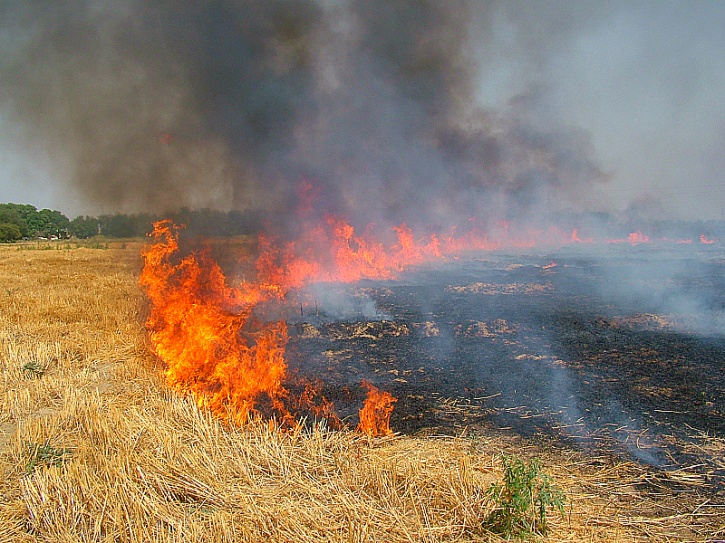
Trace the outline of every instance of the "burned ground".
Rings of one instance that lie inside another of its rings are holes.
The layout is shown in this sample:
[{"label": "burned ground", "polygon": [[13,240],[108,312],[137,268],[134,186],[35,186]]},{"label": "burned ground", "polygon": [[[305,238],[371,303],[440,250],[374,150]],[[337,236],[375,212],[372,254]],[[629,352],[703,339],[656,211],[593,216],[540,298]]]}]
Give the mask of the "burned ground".
[{"label": "burned ground", "polygon": [[291,367],[304,375],[322,379],[324,393],[335,402],[341,416],[354,423],[364,391],[359,386],[364,378],[399,398],[390,424],[395,431],[411,434],[477,434],[503,432],[546,443],[627,458],[664,472],[689,468],[714,489],[725,479],[724,457],[697,445],[706,436],[725,437],[725,333],[723,322],[725,262],[715,253],[668,252],[626,247],[604,257],[563,254],[540,256],[503,256],[450,262],[442,266],[415,270],[394,281],[343,286],[333,285],[300,295],[287,319],[290,327],[289,359]]}]

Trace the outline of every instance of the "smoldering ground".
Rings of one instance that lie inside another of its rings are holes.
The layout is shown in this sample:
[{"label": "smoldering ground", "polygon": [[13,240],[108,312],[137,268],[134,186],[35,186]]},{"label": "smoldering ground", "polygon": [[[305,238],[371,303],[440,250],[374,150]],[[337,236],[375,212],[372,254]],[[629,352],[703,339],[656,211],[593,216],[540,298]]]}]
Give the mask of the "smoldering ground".
[{"label": "smoldering ground", "polygon": [[[577,254],[514,255],[494,254],[481,259],[459,260],[454,265],[422,267],[395,280],[347,287],[348,300],[374,301],[373,317],[356,312],[339,315],[337,298],[320,298],[290,319],[290,365],[325,377],[325,393],[345,407],[343,390],[354,388],[363,377],[399,398],[391,420],[395,431],[461,433],[481,429],[508,432],[593,451],[621,454],[643,463],[668,468],[696,460],[683,444],[693,432],[701,431],[721,435],[724,429],[722,360],[725,352],[723,333],[701,326],[708,316],[700,312],[693,323],[689,306],[659,298],[668,283],[687,273],[692,285],[699,282],[699,301],[723,296],[721,287],[707,287],[715,265],[684,263],[664,271],[657,251],[639,253],[638,262]],[[628,267],[642,275],[621,274],[618,280],[603,286],[611,267]],[[656,287],[648,296],[644,284]],[[553,255],[558,265],[548,267]]]}]

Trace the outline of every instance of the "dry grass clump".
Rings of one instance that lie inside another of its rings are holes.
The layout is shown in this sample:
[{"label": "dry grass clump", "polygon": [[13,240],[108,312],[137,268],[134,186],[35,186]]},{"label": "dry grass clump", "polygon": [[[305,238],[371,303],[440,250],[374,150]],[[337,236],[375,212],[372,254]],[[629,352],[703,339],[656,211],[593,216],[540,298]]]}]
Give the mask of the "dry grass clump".
[{"label": "dry grass clump", "polygon": [[49,250],[0,246],[0,373],[3,385],[0,400],[0,541],[192,541],[355,541],[498,541],[498,536],[484,532],[483,521],[492,509],[485,492],[501,475],[500,452],[541,459],[544,470],[565,494],[567,513],[551,515],[549,541],[677,541],[725,538],[724,505],[699,495],[699,483],[682,474],[677,493],[655,483],[661,480],[641,466],[538,445],[505,436],[402,437],[371,440],[351,432],[332,432],[319,425],[284,433],[262,420],[240,428],[227,426],[165,388],[146,343],[144,328],[144,299],[137,285],[140,243],[129,243],[105,249],[75,248]]}]

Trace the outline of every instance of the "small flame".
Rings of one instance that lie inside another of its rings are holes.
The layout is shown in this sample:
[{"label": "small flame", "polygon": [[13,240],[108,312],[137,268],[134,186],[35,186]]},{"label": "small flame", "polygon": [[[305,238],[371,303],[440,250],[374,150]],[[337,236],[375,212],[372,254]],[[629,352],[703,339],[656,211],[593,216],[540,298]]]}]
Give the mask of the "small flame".
[{"label": "small flame", "polygon": [[637,232],[633,232],[629,234],[628,238],[628,242],[633,245],[636,245],[642,243],[648,243],[650,240],[649,236],[645,235],[638,231]]},{"label": "small flame", "polygon": [[365,433],[371,437],[375,437],[386,436],[392,434],[390,427],[390,419],[393,409],[393,404],[398,400],[389,393],[380,390],[367,381],[363,381],[362,384],[368,391],[364,406],[359,412],[359,420],[358,431]]},{"label": "small flame", "polygon": [[571,243],[592,243],[594,242],[594,238],[590,237],[586,238],[582,238],[580,237],[578,229],[574,228],[572,231],[569,239]]},{"label": "small flame", "polygon": [[651,240],[649,236],[639,231],[629,233],[627,238],[623,239],[619,238],[615,239],[607,239],[604,243],[611,244],[615,244],[628,243],[633,246],[643,243],[647,243]]},{"label": "small flame", "polygon": [[716,243],[714,239],[710,239],[705,236],[705,234],[700,234],[699,239],[701,244],[702,244],[708,245]]}]

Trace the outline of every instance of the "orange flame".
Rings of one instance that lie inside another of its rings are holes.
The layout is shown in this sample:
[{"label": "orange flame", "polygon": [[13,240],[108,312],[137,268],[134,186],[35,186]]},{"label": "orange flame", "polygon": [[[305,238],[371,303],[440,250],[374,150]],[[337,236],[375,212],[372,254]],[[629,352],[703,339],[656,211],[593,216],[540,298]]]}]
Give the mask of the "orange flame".
[{"label": "orange flame", "polygon": [[263,400],[269,402],[273,410],[284,418],[289,417],[282,401],[288,393],[282,383],[286,373],[285,352],[288,331],[284,322],[258,323],[251,318],[252,309],[259,301],[274,294],[258,285],[245,285],[236,289],[228,287],[222,271],[206,252],[193,253],[178,260],[178,228],[167,220],[156,223],[152,235],[158,242],[142,252],[145,263],[140,280],[152,305],[147,323],[154,352],[166,365],[165,375],[168,383],[175,390],[193,395],[199,405],[208,407],[216,416],[242,422],[255,413],[257,404]]},{"label": "orange flame", "polygon": [[574,228],[571,233],[570,238],[570,242],[575,243],[592,243],[594,242],[594,238],[590,237],[582,239],[579,235],[578,229]]},{"label": "orange flame", "polygon": [[648,243],[650,240],[649,236],[639,231],[631,232],[626,239],[616,238],[618,239],[609,239],[604,242],[610,244],[615,244],[628,243],[633,246],[643,243]]},{"label": "orange flame", "polygon": [[380,390],[367,381],[363,381],[362,386],[367,388],[368,392],[364,406],[359,412],[359,419],[358,431],[365,433],[371,437],[378,437],[393,434],[389,424],[393,408],[393,404],[398,400],[389,393]]},{"label": "orange flame", "polygon": [[[207,408],[222,419],[241,424],[251,417],[261,415],[274,417],[283,425],[294,425],[296,415],[306,414],[327,419],[334,428],[341,425],[333,406],[320,392],[321,387],[305,381],[289,382],[284,350],[288,339],[285,321],[262,322],[252,312],[260,303],[284,297],[290,288],[301,286],[314,278],[352,280],[377,274],[384,277],[389,270],[377,248],[365,241],[354,241],[355,247],[348,246],[342,262],[338,251],[337,266],[326,272],[312,252],[307,260],[295,257],[293,245],[276,245],[264,239],[260,241],[260,255],[256,262],[259,278],[253,282],[246,282],[235,288],[228,286],[223,272],[207,251],[197,251],[183,257],[179,256],[178,228],[169,219],[155,224],[152,236],[157,242],[143,251],[144,265],[140,279],[151,304],[147,325],[154,353],[165,363],[165,378],[172,389],[193,396],[199,406]],[[338,226],[335,230],[339,239],[346,243],[353,243],[353,232]],[[381,421],[371,423],[389,433],[390,404]],[[360,261],[362,270],[354,274],[350,262]],[[290,388],[301,390],[292,396]]]},{"label": "orange flame", "polygon": [[648,243],[650,240],[649,236],[645,235],[638,231],[636,232],[631,232],[628,237],[628,242],[633,245],[636,245],[642,243]]},{"label": "orange flame", "polygon": [[[576,229],[569,234],[553,229],[527,232],[524,236],[512,235],[509,223],[500,223],[490,236],[473,222],[471,229],[462,235],[453,230],[446,234],[415,237],[411,229],[403,224],[388,232],[386,244],[373,234],[372,226],[361,233],[342,218],[329,216],[319,224],[310,224],[296,240],[283,242],[275,237],[260,236],[255,279],[230,287],[222,270],[206,250],[197,251],[184,256],[179,254],[178,227],[168,220],[156,223],[152,235],[156,242],[143,251],[144,266],[140,281],[148,296],[151,308],[147,323],[153,350],[165,365],[165,375],[169,385],[179,392],[192,395],[200,406],[204,406],[223,419],[242,424],[251,416],[264,414],[290,424],[301,411],[335,421],[334,408],[319,392],[320,387],[288,380],[285,353],[288,337],[285,321],[264,322],[254,310],[258,305],[275,300],[284,300],[289,291],[313,282],[354,282],[363,279],[391,279],[410,266],[471,251],[489,251],[507,247],[531,247],[540,243],[592,243],[593,239],[580,237]],[[370,435],[386,435],[390,433],[389,421],[396,398],[364,382],[369,395],[360,413],[359,430]],[[627,239],[605,241],[609,243],[628,242],[633,245],[648,242],[650,237],[634,231]],[[314,186],[304,186],[303,196],[312,201]],[[699,242],[707,245],[714,242],[702,235]],[[308,214],[313,204],[307,203],[302,211]],[[542,268],[548,269],[556,265],[553,261]],[[293,395],[289,390],[301,390]]]}]

